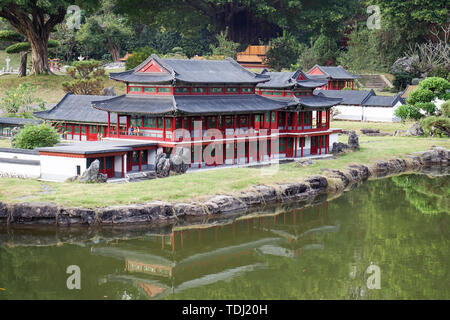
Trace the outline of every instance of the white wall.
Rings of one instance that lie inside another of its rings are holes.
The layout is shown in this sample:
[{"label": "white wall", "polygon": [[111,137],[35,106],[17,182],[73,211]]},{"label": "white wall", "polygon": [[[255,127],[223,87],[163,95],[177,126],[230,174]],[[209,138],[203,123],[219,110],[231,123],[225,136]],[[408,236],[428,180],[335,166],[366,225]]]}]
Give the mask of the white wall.
[{"label": "white wall", "polygon": [[39,161],[40,159],[38,154],[32,154],[22,153],[10,152],[0,151],[0,158],[14,159],[29,160],[35,160]]},{"label": "white wall", "polygon": [[0,162],[0,176],[9,177],[26,178],[30,178],[34,179],[40,177],[40,166],[38,165],[22,164],[14,163]]},{"label": "white wall", "polygon": [[86,165],[87,161],[86,158],[75,158],[55,156],[40,155],[41,167],[41,180],[61,181],[62,182],[69,178],[77,175],[77,166],[80,166],[81,172],[81,176],[86,169]]},{"label": "white wall", "polygon": [[347,120],[366,121],[389,122],[397,122],[401,120],[394,115],[394,111],[400,104],[398,104],[394,107],[369,107],[353,106],[339,105],[335,107],[340,113],[334,117],[334,119],[339,120]]},{"label": "white wall", "polygon": [[330,152],[332,148],[334,142],[339,142],[338,140],[339,134],[337,133],[333,133],[331,134],[330,134],[329,138],[329,142]]}]

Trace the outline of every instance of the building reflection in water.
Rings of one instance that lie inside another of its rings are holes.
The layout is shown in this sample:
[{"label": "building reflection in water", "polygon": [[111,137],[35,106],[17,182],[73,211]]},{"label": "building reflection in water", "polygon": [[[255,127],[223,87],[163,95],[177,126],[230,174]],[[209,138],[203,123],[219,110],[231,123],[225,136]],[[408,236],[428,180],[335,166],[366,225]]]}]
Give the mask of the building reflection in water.
[{"label": "building reflection in water", "polygon": [[265,257],[269,255],[298,260],[306,251],[323,249],[324,245],[316,241],[313,234],[339,231],[339,224],[333,225],[328,222],[328,202],[314,206],[273,214],[258,214],[241,216],[229,223],[203,225],[173,226],[169,234],[147,236],[141,239],[119,241],[91,249],[92,254],[116,258],[124,261],[124,271],[107,276],[103,281],[115,281],[130,282],[144,292],[150,299],[159,299],[169,294],[230,279],[241,274],[268,267]]}]

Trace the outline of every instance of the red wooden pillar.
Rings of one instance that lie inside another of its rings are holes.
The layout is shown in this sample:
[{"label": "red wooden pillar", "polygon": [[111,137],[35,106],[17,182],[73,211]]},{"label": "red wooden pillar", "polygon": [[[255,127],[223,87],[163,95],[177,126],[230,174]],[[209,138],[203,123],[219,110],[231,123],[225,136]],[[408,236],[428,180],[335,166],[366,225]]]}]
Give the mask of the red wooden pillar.
[{"label": "red wooden pillar", "polygon": [[294,115],[294,121],[293,119],[294,123],[293,130],[296,131],[298,131],[298,112],[295,112]]},{"label": "red wooden pillar", "polygon": [[303,110],[302,115],[302,131],[304,131],[304,113],[305,113]]},{"label": "red wooden pillar", "polygon": [[67,139],[67,134],[66,136],[67,128],[67,123],[64,123],[64,139]]},{"label": "red wooden pillar", "polygon": [[325,149],[325,154],[328,154],[329,142],[329,135],[326,135],[325,137],[326,141],[325,146],[326,144]]},{"label": "red wooden pillar", "polygon": [[163,125],[163,139],[165,142],[166,138],[166,132],[165,121],[165,117],[162,117]]},{"label": "red wooden pillar", "polygon": [[118,113],[117,116],[117,131],[116,136],[119,137],[120,125],[120,117]]},{"label": "red wooden pillar", "polygon": [[303,140],[307,137],[302,137],[304,138],[300,138],[301,152],[301,157],[303,157],[303,145],[305,140]]},{"label": "red wooden pillar", "polygon": [[297,155],[297,143],[298,139],[296,136],[294,139],[294,156],[296,159]]},{"label": "red wooden pillar", "polygon": [[81,127],[82,127],[80,123],[79,125],[79,138],[80,142],[82,139],[82,131]]},{"label": "red wooden pillar", "polygon": [[108,112],[108,122],[107,135],[109,138],[110,134],[110,112]]},{"label": "red wooden pillar", "polygon": [[123,179],[125,175],[124,169],[125,167],[124,160],[125,162],[125,158],[124,153],[121,157],[122,158],[121,169],[122,175],[121,175]]},{"label": "red wooden pillar", "polygon": [[322,142],[323,136],[319,136],[319,154],[322,154]]},{"label": "red wooden pillar", "polygon": [[142,165],[142,160],[141,153],[142,151],[140,150],[138,151],[139,159],[138,163],[139,167],[139,171],[141,171]]},{"label": "red wooden pillar", "polygon": [[285,130],[288,130],[288,113],[286,110],[285,115]]}]

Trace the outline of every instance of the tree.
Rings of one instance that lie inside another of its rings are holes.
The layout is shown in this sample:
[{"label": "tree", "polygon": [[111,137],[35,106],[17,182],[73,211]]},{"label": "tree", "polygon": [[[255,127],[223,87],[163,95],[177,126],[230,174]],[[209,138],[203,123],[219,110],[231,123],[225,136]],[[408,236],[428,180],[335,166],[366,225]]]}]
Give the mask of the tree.
[{"label": "tree", "polygon": [[418,86],[422,89],[431,91],[434,95],[436,97],[443,100],[447,100],[450,99],[450,95],[447,90],[450,90],[450,82],[446,79],[438,77],[430,77],[420,81],[420,82]]},{"label": "tree", "polygon": [[104,87],[104,82],[106,77],[104,69],[100,68],[100,62],[95,60],[87,60],[81,61],[74,62],[73,67],[67,69],[67,74],[71,76],[74,79],[71,81],[67,81],[62,83],[63,88],[66,92],[70,92],[75,94],[92,95],[101,95]]},{"label": "tree", "polygon": [[51,147],[56,145],[59,141],[59,135],[55,128],[49,125],[44,123],[39,125],[26,125],[14,138],[12,143],[14,148],[27,149],[34,149],[40,147]]},{"label": "tree", "polygon": [[326,36],[327,35],[321,34],[314,43],[312,49],[313,53],[316,58],[316,64],[323,65],[329,65],[335,61],[338,54],[338,49],[336,41],[330,37]]},{"label": "tree", "polygon": [[32,73],[40,74],[49,72],[48,59],[48,44],[50,33],[54,30],[55,26],[63,22],[66,15],[67,8],[71,5],[77,5],[86,10],[98,4],[97,0],[87,1],[89,0],[55,0],[49,1],[27,0],[0,0],[0,16],[8,21],[15,30],[26,38],[30,45],[32,53]]},{"label": "tree", "polygon": [[[6,48],[6,53],[9,54],[20,53],[20,63],[18,72],[18,76],[22,77],[26,76],[27,64],[27,56],[31,49],[29,42],[23,41],[26,39],[22,35],[13,31],[5,31],[0,31],[0,41],[6,41],[10,42],[13,41],[18,43],[13,44]],[[55,48],[59,46],[59,41],[49,39],[48,42],[48,48]]]},{"label": "tree", "polygon": [[237,50],[239,46],[239,43],[236,43],[227,39],[228,37],[228,27],[226,30],[219,33],[216,37],[217,41],[217,45],[211,45],[210,48],[212,52],[212,54],[216,56],[220,56],[236,58]]},{"label": "tree", "polygon": [[131,53],[126,62],[126,70],[129,70],[134,68],[146,60],[150,55],[158,53],[152,48],[148,47],[144,47],[136,50]]},{"label": "tree", "polygon": [[284,68],[290,68],[298,59],[300,52],[300,45],[298,41],[289,33],[285,33],[283,36],[272,40],[270,43],[270,48],[266,54],[267,61],[270,66],[277,71],[280,71]]},{"label": "tree", "polygon": [[76,38],[79,42],[82,42],[90,48],[94,50],[99,47],[103,47],[107,49],[111,55],[114,62],[120,62],[120,57],[121,47],[129,38],[133,36],[133,30],[127,23],[126,19],[116,14],[112,13],[111,3],[107,1],[103,0],[101,10],[93,16],[87,18],[85,22],[77,33]]}]

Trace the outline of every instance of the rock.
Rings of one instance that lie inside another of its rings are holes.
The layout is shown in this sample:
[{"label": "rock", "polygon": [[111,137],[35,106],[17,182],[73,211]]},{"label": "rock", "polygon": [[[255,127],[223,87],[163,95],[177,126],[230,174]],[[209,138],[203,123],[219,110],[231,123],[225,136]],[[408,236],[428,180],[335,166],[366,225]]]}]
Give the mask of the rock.
[{"label": "rock", "polygon": [[312,177],[308,177],[305,181],[309,183],[310,187],[313,189],[326,189],[328,185],[328,182],[326,178],[322,176],[310,176]]},{"label": "rock", "polygon": [[83,224],[92,225],[96,222],[95,217],[95,211],[91,209],[79,208],[63,208],[60,212],[57,217],[56,224],[62,226],[78,225]]},{"label": "rock", "polygon": [[96,160],[92,162],[90,166],[78,179],[79,182],[86,183],[102,183],[106,182],[107,178],[106,174],[99,173],[99,169],[100,163],[98,159],[96,159]]},{"label": "rock", "polygon": [[204,207],[199,204],[185,203],[176,203],[173,208],[177,217],[186,216],[201,216],[207,214],[207,212],[205,212]]},{"label": "rock", "polygon": [[406,130],[396,130],[393,135],[394,136],[405,136],[406,132]]},{"label": "rock", "polygon": [[302,197],[300,196],[309,190],[309,186],[303,183],[292,183],[290,184],[284,184],[280,186],[281,192],[283,197],[288,199],[292,199]]},{"label": "rock", "polygon": [[414,70],[414,66],[413,68],[414,63],[414,59],[413,58],[404,57],[397,59],[393,64],[390,71],[393,73],[402,73],[400,72],[412,73]]},{"label": "rock", "polygon": [[150,203],[138,205],[113,206],[99,209],[98,212],[98,218],[102,224],[119,224],[142,223],[146,223],[154,220],[158,220],[160,221],[168,219],[175,216],[175,213],[171,204],[160,201],[156,201]]},{"label": "rock", "polygon": [[365,134],[370,133],[368,134],[375,133],[380,133],[380,130],[379,129],[364,128],[360,129],[360,130],[362,134]]},{"label": "rock", "polygon": [[243,211],[247,209],[247,205],[242,201],[240,199],[225,195],[218,195],[208,200],[205,204],[208,208],[209,213],[212,214],[223,213],[237,211]]},{"label": "rock", "polygon": [[267,203],[276,201],[278,198],[275,188],[263,185],[258,185],[253,187],[253,190],[259,194],[262,201],[261,202]]},{"label": "rock", "polygon": [[351,181],[347,175],[343,172],[338,170],[325,168],[325,169],[321,170],[325,173],[326,173],[327,177],[340,179],[343,182],[344,188],[348,186],[349,185]]},{"label": "rock", "polygon": [[9,222],[8,221],[8,206],[5,204],[1,202],[0,203],[0,224]]},{"label": "rock", "polygon": [[295,165],[298,166],[303,167],[311,165],[315,164],[314,163],[311,159],[299,159],[295,161]]},{"label": "rock", "polygon": [[353,131],[352,130],[349,134],[348,143],[349,147],[353,150],[358,150],[360,149],[359,144],[359,138],[357,134]]},{"label": "rock", "polygon": [[170,161],[171,167],[169,169],[178,174],[185,174],[189,167],[190,155],[190,150],[187,148],[185,148],[180,147],[175,149],[175,154],[171,156]]},{"label": "rock", "polygon": [[169,176],[170,172],[171,164],[170,160],[166,158],[166,154],[162,152],[158,152],[156,156],[155,163],[155,167],[156,177],[161,178]]},{"label": "rock", "polygon": [[335,154],[343,153],[350,149],[350,146],[344,143],[338,142],[334,142],[332,148],[332,153]]},{"label": "rock", "polygon": [[106,96],[116,96],[116,94],[114,90],[114,86],[110,86],[112,87],[104,88],[103,91],[103,95]]},{"label": "rock", "polygon": [[59,213],[59,208],[57,205],[46,203],[18,203],[13,205],[12,210],[11,219],[10,223],[14,223],[27,224],[31,223],[36,224],[56,224],[56,218]]},{"label": "rock", "polygon": [[421,127],[419,122],[416,122],[413,126],[408,129],[405,135],[408,136],[422,136],[424,133]]}]

